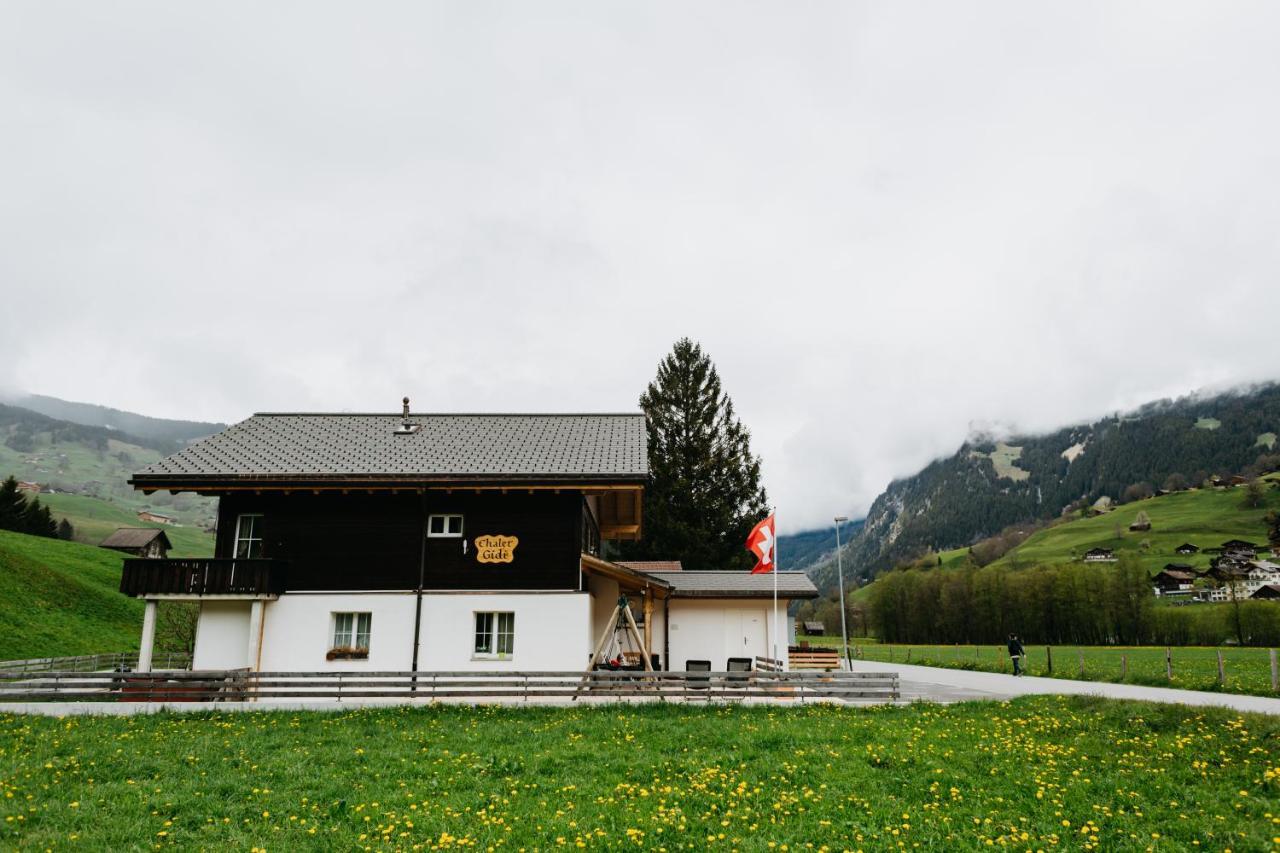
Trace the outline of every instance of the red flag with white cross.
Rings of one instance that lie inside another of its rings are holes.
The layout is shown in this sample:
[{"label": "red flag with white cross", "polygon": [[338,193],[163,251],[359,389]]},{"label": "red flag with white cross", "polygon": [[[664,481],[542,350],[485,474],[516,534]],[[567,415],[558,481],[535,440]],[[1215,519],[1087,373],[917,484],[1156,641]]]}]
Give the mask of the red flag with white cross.
[{"label": "red flag with white cross", "polygon": [[774,516],[772,514],[755,526],[748,538],[746,548],[756,556],[757,563],[750,573],[767,573],[775,571],[775,537]]}]

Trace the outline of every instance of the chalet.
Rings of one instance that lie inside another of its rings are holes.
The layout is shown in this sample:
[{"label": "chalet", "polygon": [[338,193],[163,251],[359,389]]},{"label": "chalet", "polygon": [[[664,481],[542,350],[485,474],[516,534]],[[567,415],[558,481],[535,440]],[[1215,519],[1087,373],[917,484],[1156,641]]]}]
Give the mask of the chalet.
[{"label": "chalet", "polygon": [[825,626],[823,622],[817,621],[804,621],[802,624],[803,633],[807,636],[825,636]]},{"label": "chalet", "polygon": [[1259,587],[1250,597],[1251,599],[1270,600],[1275,600],[1280,599],[1280,582],[1273,584],[1269,584]]},{"label": "chalet", "polygon": [[[372,670],[383,671],[572,670],[585,669],[625,594],[642,615],[644,647],[662,668],[684,669],[690,660],[726,667],[728,658],[787,654],[788,638],[773,636],[773,575],[682,570],[673,565],[622,564],[607,559],[612,543],[642,536],[642,496],[648,475],[645,418],[638,414],[410,414],[406,400],[401,414],[258,414],[136,473],[129,483],[143,491],[192,492],[219,498],[214,559],[126,559],[120,591],[146,601],[140,669],[149,669],[157,601],[180,598],[200,602],[193,668],[277,671]],[[791,600],[817,598],[817,590],[802,572],[777,574],[781,618]]]},{"label": "chalet", "polygon": [[36,482],[26,481],[17,481],[17,487],[18,491],[39,494],[42,490],[42,485]]},{"label": "chalet", "polygon": [[1280,565],[1264,561],[1251,561],[1243,564],[1219,560],[1205,575],[1219,582],[1220,586],[1210,592],[1209,601],[1226,601],[1247,599],[1263,586],[1280,583]]},{"label": "chalet", "polygon": [[1150,531],[1152,526],[1149,520],[1137,520],[1129,525],[1128,529],[1132,532]]},{"label": "chalet", "polygon": [[1087,562],[1114,562],[1118,559],[1115,555],[1113,550],[1099,547],[1091,549],[1084,554],[1083,560]]},{"label": "chalet", "polygon": [[146,522],[159,523],[169,525],[174,525],[174,520],[172,517],[151,511],[144,510],[137,513],[138,520]]},{"label": "chalet", "polygon": [[1220,549],[1224,556],[1230,556],[1241,557],[1249,559],[1256,557],[1257,553],[1261,546],[1242,540],[1230,540],[1221,544]]},{"label": "chalet", "polygon": [[1196,545],[1189,543],[1184,543],[1175,549],[1175,553],[1182,555],[1189,555],[1198,553],[1200,549]]},{"label": "chalet", "polygon": [[1170,564],[1152,578],[1155,594],[1163,596],[1193,595],[1193,584],[1197,577],[1196,573],[1188,566],[1178,566]]},{"label": "chalet", "polygon": [[100,543],[99,547],[122,552],[138,558],[155,559],[164,559],[172,546],[165,532],[156,528],[119,528]]}]

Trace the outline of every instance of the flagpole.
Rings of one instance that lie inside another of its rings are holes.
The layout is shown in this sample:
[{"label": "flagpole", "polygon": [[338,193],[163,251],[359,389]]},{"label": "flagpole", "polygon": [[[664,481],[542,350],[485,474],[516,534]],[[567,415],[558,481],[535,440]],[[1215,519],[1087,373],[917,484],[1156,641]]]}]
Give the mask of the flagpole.
[{"label": "flagpole", "polygon": [[774,640],[773,657],[775,661],[783,661],[778,652],[778,593],[778,573],[780,569],[778,558],[779,553],[775,514],[774,519],[773,564],[773,606],[774,628]]}]

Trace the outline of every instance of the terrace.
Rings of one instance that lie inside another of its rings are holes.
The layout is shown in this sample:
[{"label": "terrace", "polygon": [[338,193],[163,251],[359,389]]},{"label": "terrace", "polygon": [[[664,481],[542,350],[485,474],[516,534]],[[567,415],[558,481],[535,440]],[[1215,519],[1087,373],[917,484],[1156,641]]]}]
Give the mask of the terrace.
[{"label": "terrace", "polygon": [[124,594],[135,597],[201,598],[212,597],[239,599],[275,598],[286,591],[286,562],[281,560],[234,558],[203,558],[157,559],[134,558],[125,560],[119,590]]}]

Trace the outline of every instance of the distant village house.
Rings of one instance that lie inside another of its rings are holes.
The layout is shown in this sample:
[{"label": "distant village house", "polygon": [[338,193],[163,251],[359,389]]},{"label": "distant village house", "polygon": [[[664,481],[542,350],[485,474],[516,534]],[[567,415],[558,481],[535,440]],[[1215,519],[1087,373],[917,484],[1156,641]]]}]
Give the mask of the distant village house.
[{"label": "distant village house", "polygon": [[1117,559],[1113,550],[1104,548],[1093,548],[1085,553],[1083,559],[1087,562],[1115,562]]},{"label": "distant village house", "polygon": [[156,528],[120,528],[108,536],[99,546],[100,547],[125,553],[135,557],[154,559],[165,559],[172,546],[164,531]]},{"label": "distant village house", "polygon": [[138,512],[137,516],[140,521],[159,523],[168,525],[172,525],[176,522],[172,517],[150,511],[144,510]]}]

